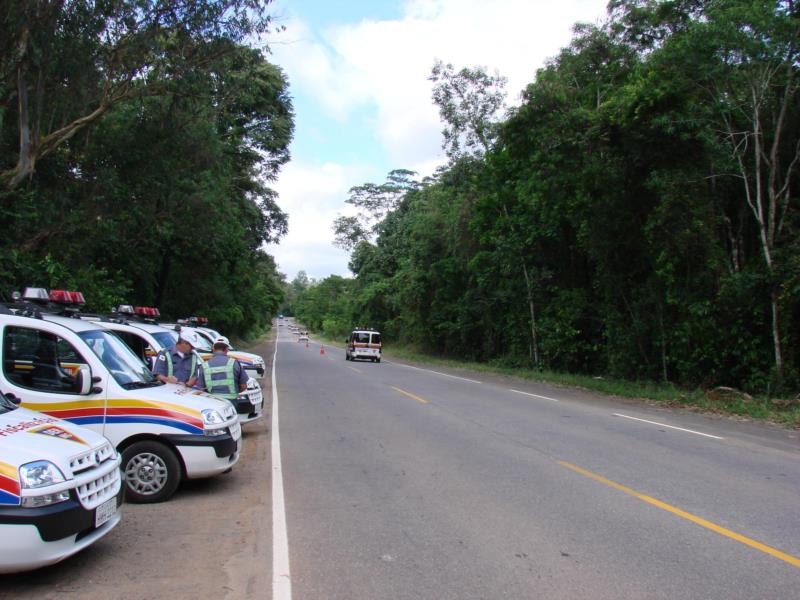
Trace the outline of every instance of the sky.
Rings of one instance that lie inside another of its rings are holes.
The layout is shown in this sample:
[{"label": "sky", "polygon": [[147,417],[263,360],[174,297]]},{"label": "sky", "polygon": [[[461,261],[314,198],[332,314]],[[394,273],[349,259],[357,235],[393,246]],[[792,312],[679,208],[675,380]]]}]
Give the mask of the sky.
[{"label": "sky", "polygon": [[535,79],[536,71],[570,42],[575,22],[599,23],[603,19],[607,0],[312,0],[275,0],[272,6],[275,23],[286,29],[267,38],[271,53],[269,60],[286,71],[295,113],[295,136],[290,148],[292,158],[272,186],[279,193],[278,204],[289,216],[289,232],[278,244],[266,247],[290,282],[301,270],[316,281],[332,275],[353,276],[347,267],[349,254],[333,245],[333,222],[339,215],[352,214],[345,202],[350,188],[369,182],[382,184],[390,171],[401,168],[416,171],[421,179],[446,162],[442,146],[442,124],[431,98],[432,84],[428,79],[437,58],[458,68],[479,66],[508,78],[506,106],[518,105],[521,91]]}]

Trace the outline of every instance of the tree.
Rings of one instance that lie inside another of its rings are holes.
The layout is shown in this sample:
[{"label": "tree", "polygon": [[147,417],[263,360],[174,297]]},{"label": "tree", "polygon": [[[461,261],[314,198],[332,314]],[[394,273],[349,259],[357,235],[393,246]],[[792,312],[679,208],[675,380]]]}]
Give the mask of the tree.
[{"label": "tree", "polygon": [[480,157],[491,149],[498,132],[498,114],[504,105],[505,95],[503,91],[507,80],[498,74],[490,75],[481,67],[465,67],[457,72],[452,64],[445,64],[440,60],[436,60],[429,78],[434,83],[432,95],[434,103],[438,106],[441,118],[445,126],[442,132],[444,138],[443,147],[448,157],[453,161],[462,156]]},{"label": "tree", "polygon": [[271,19],[266,10],[270,0],[126,0],[119,2],[94,2],[90,0],[30,0],[23,2],[6,2],[6,14],[0,25],[0,101],[3,105],[0,111],[15,119],[17,126],[16,145],[10,140],[0,140],[0,155],[7,157],[0,167],[0,182],[13,189],[32,176],[38,161],[51,154],[81,131],[93,126],[114,107],[135,98],[163,94],[171,89],[171,83],[216,58],[215,53],[233,50],[233,45],[208,46],[208,41],[222,39],[237,43],[247,36],[269,32]]},{"label": "tree", "polygon": [[366,183],[362,185],[351,188],[345,203],[355,207],[358,211],[355,216],[340,216],[335,219],[333,226],[335,237],[334,245],[344,249],[351,251],[357,247],[359,243],[373,240],[380,222],[388,213],[397,208],[400,201],[408,192],[418,188],[419,184],[413,178],[417,173],[404,169],[397,169],[390,172],[385,183],[381,184]]}]

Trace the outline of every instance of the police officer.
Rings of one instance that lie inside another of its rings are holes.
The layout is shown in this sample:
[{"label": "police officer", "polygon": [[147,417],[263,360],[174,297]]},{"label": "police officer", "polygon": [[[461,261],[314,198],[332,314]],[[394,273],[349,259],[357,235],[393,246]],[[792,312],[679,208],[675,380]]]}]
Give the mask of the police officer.
[{"label": "police officer", "polygon": [[199,364],[203,362],[194,349],[198,342],[196,332],[182,329],[179,333],[179,338],[174,347],[170,349],[160,351],[156,358],[153,372],[158,380],[167,383],[177,383],[191,388],[197,383],[199,371]]},{"label": "police officer", "polygon": [[246,390],[249,377],[239,361],[227,355],[230,345],[228,338],[221,336],[213,341],[213,356],[201,365],[199,387],[204,388],[212,395],[230,400],[235,401],[239,393]]}]

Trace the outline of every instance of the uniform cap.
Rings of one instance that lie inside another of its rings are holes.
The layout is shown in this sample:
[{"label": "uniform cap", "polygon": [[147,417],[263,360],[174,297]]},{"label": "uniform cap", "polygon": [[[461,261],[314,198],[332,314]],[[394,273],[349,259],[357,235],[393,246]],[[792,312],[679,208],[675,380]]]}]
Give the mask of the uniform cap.
[{"label": "uniform cap", "polygon": [[184,341],[190,344],[193,348],[198,346],[198,339],[197,335],[194,331],[183,329],[179,333],[179,341]]},{"label": "uniform cap", "polygon": [[215,339],[214,340],[213,345],[223,344],[227,347],[230,348],[230,343],[227,337],[223,336],[220,336]]}]

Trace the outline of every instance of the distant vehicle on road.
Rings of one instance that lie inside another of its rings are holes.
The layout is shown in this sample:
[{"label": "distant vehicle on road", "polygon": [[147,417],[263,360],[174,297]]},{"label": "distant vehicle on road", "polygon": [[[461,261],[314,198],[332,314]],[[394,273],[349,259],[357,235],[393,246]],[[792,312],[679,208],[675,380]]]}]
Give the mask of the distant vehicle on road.
[{"label": "distant vehicle on road", "polygon": [[381,334],[377,331],[369,329],[355,329],[345,341],[346,345],[346,360],[353,361],[360,358],[367,359],[379,363],[381,362],[381,355],[382,349]]}]

